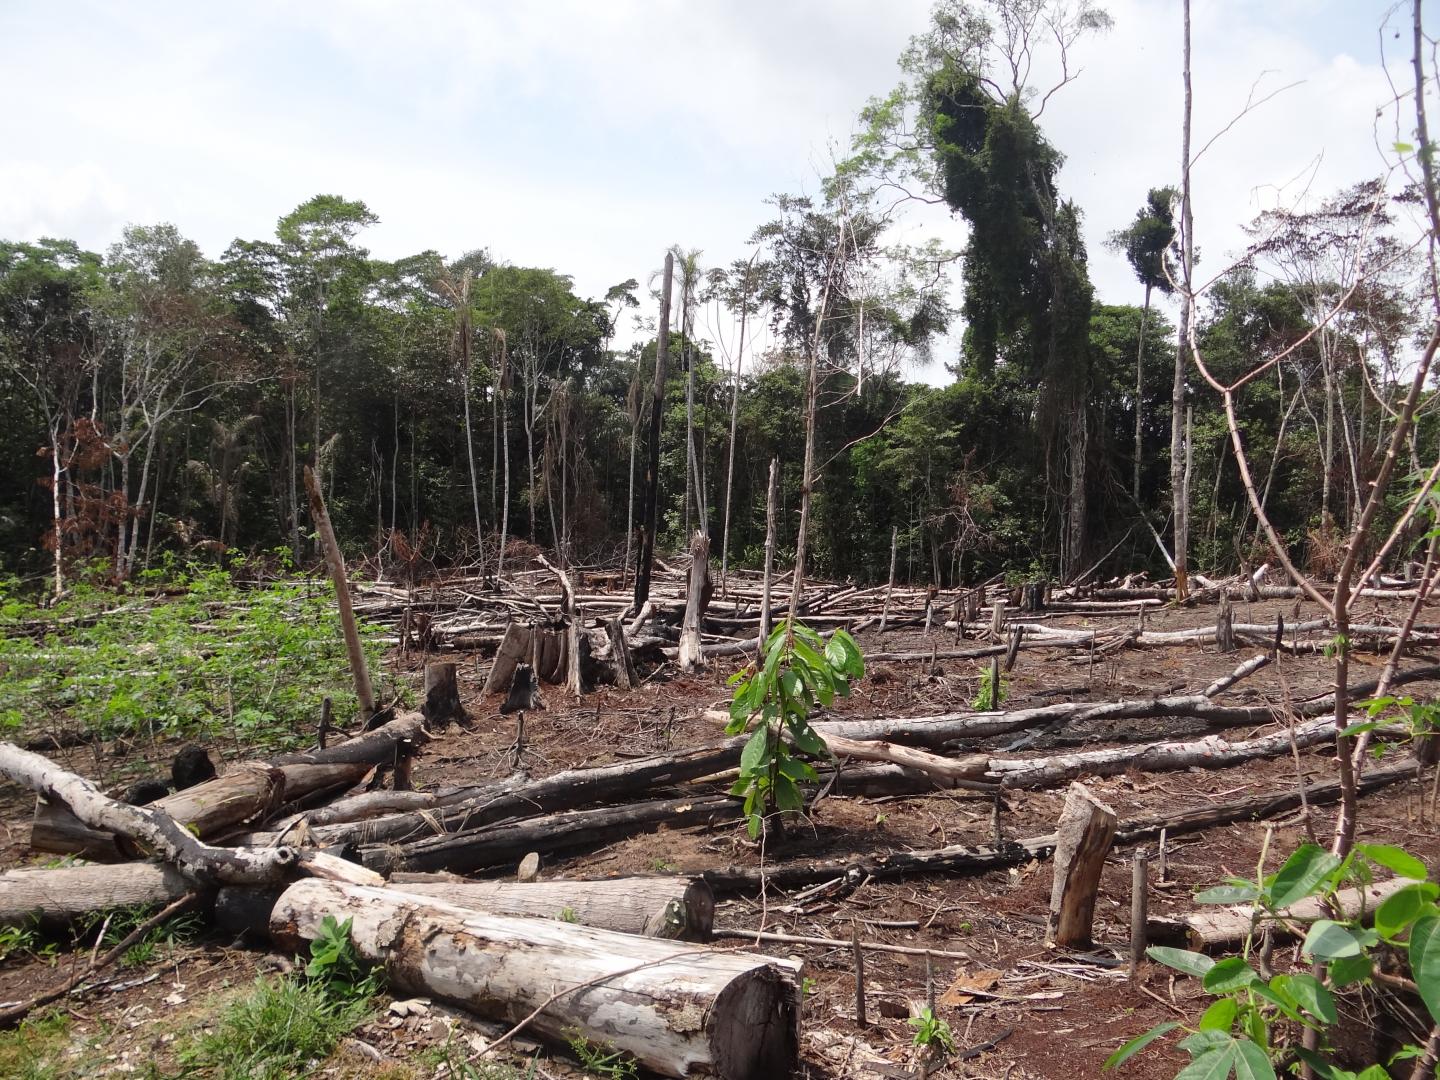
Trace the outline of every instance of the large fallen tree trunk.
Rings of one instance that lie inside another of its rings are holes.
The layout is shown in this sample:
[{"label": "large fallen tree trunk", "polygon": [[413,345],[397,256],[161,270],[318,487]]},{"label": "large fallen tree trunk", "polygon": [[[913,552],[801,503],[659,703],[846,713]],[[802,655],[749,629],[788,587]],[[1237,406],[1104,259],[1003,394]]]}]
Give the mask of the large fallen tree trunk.
[{"label": "large fallen tree trunk", "polygon": [[399,753],[403,756],[412,754],[430,738],[425,730],[424,717],[420,712],[407,712],[380,726],[346,741],[322,749],[281,755],[271,760],[275,765],[356,763],[381,764],[391,760]]},{"label": "large fallen tree trunk", "polygon": [[644,1067],[670,1077],[710,1076],[734,1080],[792,1075],[798,1057],[799,965],[788,961],[626,935],[550,920],[494,916],[391,890],[359,888],[309,881],[289,887],[275,906],[271,920],[272,936],[287,949],[318,936],[325,916],[351,921],[351,938],[363,959],[384,966],[391,986],[458,1005],[484,1016],[515,1022],[534,1015],[529,1027],[553,1039],[569,1038],[577,1031],[585,1038],[630,1054]]},{"label": "large fallen tree trunk", "polygon": [[[1101,719],[1108,720],[1182,717],[1200,720],[1215,727],[1261,726],[1283,718],[1282,710],[1268,706],[1219,706],[1203,693],[1103,703],[1071,702],[1000,712],[956,712],[933,716],[855,721],[819,720],[812,725],[825,738],[835,735],[862,740],[882,739],[917,746],[939,748],[965,740],[1015,732],[1052,723],[1072,723]],[[1290,711],[1303,719],[1334,712],[1333,694],[1294,703]],[[1429,665],[1396,674],[1390,685],[1440,678],[1440,665]],[[1351,687],[1350,696],[1355,700],[1374,692],[1379,683],[1372,681]],[[708,710],[705,717],[723,723],[729,719],[728,713]]]},{"label": "large fallen tree trunk", "polygon": [[139,908],[165,904],[195,891],[195,883],[169,865],[151,862],[138,862],[120,866],[86,865],[47,869],[29,868],[0,872],[0,925],[23,925],[35,919],[48,923],[71,922],[96,911],[118,908]]},{"label": "large fallen tree trunk", "polygon": [[987,775],[1009,788],[1032,788],[1049,786],[1079,777],[1113,775],[1133,768],[1149,772],[1201,768],[1224,768],[1257,758],[1278,756],[1290,752],[1292,747],[1305,749],[1334,739],[1334,721],[1327,717],[1297,725],[1291,729],[1233,743],[1213,735],[1198,740],[1167,742],[1083,752],[1036,759],[991,758]]},{"label": "large fallen tree trunk", "polygon": [[532,851],[540,853],[611,842],[641,832],[664,828],[682,828],[735,820],[743,808],[739,801],[724,795],[662,800],[591,810],[574,811],[532,818],[509,825],[493,826],[431,838],[400,846],[372,846],[361,849],[362,864],[383,874],[398,871],[444,871],[466,873],[488,867],[513,863]]},{"label": "large fallen tree trunk", "polygon": [[560,918],[583,925],[638,935],[688,941],[709,941],[713,926],[714,898],[711,888],[703,880],[669,876],[653,876],[594,880],[559,880],[528,882],[473,881],[406,881],[392,884],[392,888],[492,914]]}]

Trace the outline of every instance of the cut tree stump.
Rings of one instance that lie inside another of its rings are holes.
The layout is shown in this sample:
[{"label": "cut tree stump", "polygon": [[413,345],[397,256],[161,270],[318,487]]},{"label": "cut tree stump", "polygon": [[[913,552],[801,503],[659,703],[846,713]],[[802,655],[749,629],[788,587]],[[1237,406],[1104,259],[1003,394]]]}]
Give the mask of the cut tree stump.
[{"label": "cut tree stump", "polygon": [[729,1080],[790,1076],[798,1062],[799,965],[790,961],[632,936],[551,920],[494,916],[393,890],[351,887],[310,881],[294,884],[282,894],[271,916],[271,934],[282,947],[294,949],[318,936],[325,916],[351,921],[351,938],[362,959],[384,966],[391,986],[461,1006],[483,1016],[514,1023],[535,1014],[527,1029],[558,1041],[576,1033],[634,1056],[643,1067],[669,1077],[711,1076]]},{"label": "cut tree stump", "polygon": [[467,717],[460,699],[457,675],[457,663],[450,661],[426,663],[423,686],[424,698],[421,712],[428,727],[442,728],[452,724],[465,724]]},{"label": "cut tree stump", "polygon": [[468,908],[494,914],[548,917],[623,933],[685,941],[709,941],[713,926],[714,894],[704,880],[679,877],[654,876],[593,880],[558,880],[523,882],[479,881],[407,881],[390,887]]},{"label": "cut tree stump", "polygon": [[1047,941],[1064,947],[1085,948],[1090,945],[1096,895],[1102,870],[1116,833],[1117,822],[1114,812],[1096,799],[1083,784],[1071,783],[1058,825],[1054,861],[1054,876],[1046,936]]},{"label": "cut tree stump", "polygon": [[533,628],[511,620],[507,625],[504,636],[498,648],[482,692],[486,696],[504,691],[510,686],[517,664],[532,658],[532,638],[535,632]]},{"label": "cut tree stump", "polygon": [[611,644],[612,660],[615,676],[615,684],[618,689],[630,690],[639,684],[639,679],[626,637],[624,628],[619,617],[612,617],[606,621],[606,632]]},{"label": "cut tree stump", "polygon": [[514,666],[512,678],[506,699],[500,707],[501,714],[507,715],[518,712],[526,712],[544,708],[534,670],[530,664],[521,663]]},{"label": "cut tree stump", "polygon": [[704,659],[700,635],[702,622],[711,597],[712,585],[709,572],[709,539],[697,530],[690,545],[691,564],[688,575],[687,598],[679,646],[679,668],[682,673],[692,673],[699,669]]}]

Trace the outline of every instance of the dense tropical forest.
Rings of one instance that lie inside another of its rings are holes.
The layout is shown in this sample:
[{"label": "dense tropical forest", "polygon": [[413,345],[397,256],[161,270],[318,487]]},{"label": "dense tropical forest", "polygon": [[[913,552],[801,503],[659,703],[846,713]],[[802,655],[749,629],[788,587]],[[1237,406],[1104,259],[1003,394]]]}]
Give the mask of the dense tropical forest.
[{"label": "dense tropical forest", "polygon": [[[1028,67],[1006,63],[1005,36],[983,37],[946,3],[900,62],[905,80],[859,117],[861,135],[812,195],[777,194],[729,263],[675,247],[657,480],[661,550],[680,547],[697,527],[730,567],[759,562],[771,458],[779,459],[779,565],[795,552],[806,460],[807,412],[813,411],[813,497],[807,567],[814,574],[872,580],[887,575],[894,536],[901,581],[950,585],[1002,572],[1075,577],[1103,563],[1115,570],[1166,569],[1172,551],[1199,568],[1235,567],[1265,560],[1219,396],[1181,351],[1164,300],[1193,269],[1184,252],[1180,176],[1136,181],[1134,224],[1107,239],[1135,270],[1130,295],[1099,296],[1091,283],[1081,228],[1084,208],[1065,198],[1064,147],[1051,144],[1041,114],[1052,93],[1079,93],[1067,67],[1055,85],[1026,85]],[[393,261],[371,258],[365,231],[377,222],[358,192],[315,195],[278,220],[273,236],[238,238],[222,252],[206,253],[184,235],[183,224],[134,224],[103,253],[62,238],[0,243],[0,393],[10,422],[0,432],[0,536],[7,571],[55,579],[96,565],[122,580],[173,555],[224,558],[241,551],[300,561],[314,556],[299,472],[317,465],[341,540],[385,574],[415,575],[431,565],[499,566],[501,549],[518,541],[554,550],[568,565],[633,563],[650,433],[662,253],[601,296],[578,296],[564,267],[525,266],[523,252],[488,252],[482,237],[435,236],[436,249]],[[1362,505],[1394,418],[1421,277],[1404,249],[1412,192],[1389,176],[1265,214],[1249,226],[1254,246],[1242,259],[1205,253],[1193,337],[1211,372],[1222,382],[1271,360],[1233,395],[1254,485],[1296,559],[1321,572]],[[1039,49],[1042,31],[1061,56],[1083,35],[1103,33],[1109,19],[1087,3],[1070,8],[1057,25],[1011,28],[1008,50]],[[953,212],[954,245],[897,246],[892,227],[914,199],[943,204]],[[1412,466],[1434,429],[1424,414],[1410,446]]]}]

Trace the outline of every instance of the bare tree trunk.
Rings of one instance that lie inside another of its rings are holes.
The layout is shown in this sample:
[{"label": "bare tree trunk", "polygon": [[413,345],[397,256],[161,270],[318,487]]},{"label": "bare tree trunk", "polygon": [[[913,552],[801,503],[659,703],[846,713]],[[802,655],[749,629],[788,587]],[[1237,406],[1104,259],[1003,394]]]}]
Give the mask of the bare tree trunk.
[{"label": "bare tree trunk", "polygon": [[58,416],[51,420],[49,425],[52,459],[52,536],[54,548],[53,555],[53,577],[54,595],[57,599],[64,593],[63,550],[63,523],[61,499],[61,489],[62,477],[66,470],[62,463],[62,456],[59,424],[60,420]]},{"label": "bare tree trunk", "polygon": [[1136,375],[1134,461],[1132,497],[1138,506],[1141,499],[1141,479],[1143,455],[1143,366],[1145,335],[1152,295],[1152,286],[1147,283],[1145,287],[1139,332],[1139,342],[1137,346]]},{"label": "bare tree trunk", "polygon": [[503,484],[501,514],[501,526],[496,576],[497,587],[503,575],[503,568],[508,538],[508,517],[511,499],[511,472],[508,433],[508,404],[503,393],[500,407],[502,434],[501,439],[503,463]]},{"label": "bare tree trunk", "polygon": [[300,466],[298,459],[297,424],[297,400],[293,378],[286,394],[287,431],[289,446],[288,481],[290,504],[290,523],[292,558],[297,565],[302,558],[300,533],[298,492],[298,474]]},{"label": "bare tree trunk", "polygon": [[633,606],[637,613],[648,600],[654,554],[655,536],[659,518],[658,494],[660,443],[665,376],[669,347],[669,323],[674,255],[667,252],[665,258],[657,346],[656,366],[653,380],[648,454],[641,528],[641,540]]},{"label": "bare tree trunk", "polygon": [[1183,283],[1182,307],[1172,389],[1171,450],[1170,470],[1174,528],[1174,553],[1177,599],[1188,597],[1188,501],[1186,491],[1184,436],[1184,419],[1186,408],[1186,365],[1185,350],[1194,304],[1192,285],[1194,255],[1190,163],[1192,98],[1190,6],[1189,0],[1185,0],[1183,16],[1184,24],[1183,65],[1184,99],[1182,135],[1182,261]]},{"label": "bare tree trunk", "polygon": [[535,418],[534,405],[538,398],[538,386],[532,387],[527,379],[527,384],[522,391],[525,406],[524,413],[524,426],[527,444],[528,482],[528,506],[530,537],[531,543],[538,543],[535,516],[536,486],[536,475],[533,432]]},{"label": "bare tree trunk", "polygon": [[[155,433],[152,428],[147,434],[146,445],[133,514],[130,521],[130,539],[126,550],[123,576],[128,577],[133,573],[139,542],[141,519],[149,492],[149,483],[152,454],[155,448]],[[153,506],[151,514],[153,520]]]},{"label": "bare tree trunk", "polygon": [[641,376],[643,357],[643,347],[637,350],[626,405],[631,424],[631,433],[628,477],[626,543],[621,585],[622,591],[628,584],[633,550],[635,506],[635,467],[640,424],[642,414],[641,397]]},{"label": "bare tree trunk", "polygon": [[722,560],[720,578],[721,596],[725,595],[727,583],[728,559],[728,546],[730,531],[736,436],[738,425],[738,403],[748,311],[749,272],[754,263],[754,255],[747,267],[746,280],[742,286],[741,301],[742,309],[732,394],[727,467],[723,515]]},{"label": "bare tree trunk", "polygon": [[797,533],[795,566],[787,618],[792,624],[795,620],[804,586],[809,519],[812,497],[817,417],[820,354],[823,343],[823,329],[828,309],[832,280],[844,255],[845,230],[846,222],[842,221],[836,249],[831,252],[825,280],[815,318],[815,326],[810,348],[806,392],[806,430],[801,489],[801,512]]},{"label": "bare tree trunk", "polygon": [[462,374],[461,381],[464,400],[464,424],[467,459],[469,469],[473,511],[477,542],[479,546],[481,572],[483,576],[484,569],[483,532],[478,491],[478,482],[473,443],[470,392],[470,375],[469,371],[470,351],[467,342],[462,348]]},{"label": "bare tree trunk", "polygon": [[766,535],[759,622],[759,639],[761,647],[769,636],[771,627],[771,588],[776,539],[776,524],[778,493],[778,458],[771,458],[767,487]]}]

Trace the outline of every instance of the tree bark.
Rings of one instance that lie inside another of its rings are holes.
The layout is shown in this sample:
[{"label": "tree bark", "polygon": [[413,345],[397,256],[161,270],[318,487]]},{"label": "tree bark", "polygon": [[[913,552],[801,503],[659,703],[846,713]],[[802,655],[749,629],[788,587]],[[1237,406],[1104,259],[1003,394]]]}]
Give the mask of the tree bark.
[{"label": "tree bark", "polygon": [[533,1029],[556,1040],[575,1032],[634,1056],[643,1067],[671,1077],[706,1075],[732,1080],[791,1075],[798,1058],[799,965],[790,961],[742,955],[621,934],[549,920],[492,916],[398,892],[302,882],[285,891],[273,911],[270,930],[278,943],[292,949],[317,936],[325,915],[352,920],[351,936],[363,960],[384,965],[391,984],[405,992],[427,995],[509,1023],[528,1019]]},{"label": "tree bark", "polygon": [[32,790],[48,802],[68,807],[80,822],[92,828],[113,833],[150,848],[193,880],[251,884],[276,883],[301,860],[298,852],[287,847],[258,850],[217,848],[205,844],[163,811],[120,803],[101,794],[88,780],[59,768],[47,759],[9,743],[0,743],[0,775]]},{"label": "tree bark", "polygon": [[1191,120],[1192,108],[1190,3],[1185,0],[1183,12],[1183,83],[1181,235],[1182,271],[1180,324],[1172,387],[1170,473],[1174,527],[1174,554],[1177,597],[1182,600],[1188,596],[1188,479],[1185,474],[1184,426],[1186,410],[1186,349],[1191,321],[1194,317],[1195,299],[1192,286],[1194,257],[1193,216],[1191,197]]},{"label": "tree bark", "polygon": [[778,458],[771,458],[767,488],[766,535],[759,622],[759,640],[757,649],[762,649],[771,632],[771,598],[772,578],[776,541],[776,523],[778,496]]},{"label": "tree bark", "polygon": [[421,712],[427,726],[444,727],[452,723],[463,723],[466,719],[466,713],[460,699],[456,662],[436,662],[426,663],[424,674],[424,701]]},{"label": "tree bark", "polygon": [[529,657],[532,649],[532,637],[536,630],[513,620],[507,623],[505,635],[498,648],[482,691],[483,696],[487,696],[507,690],[514,673],[516,665]]}]

